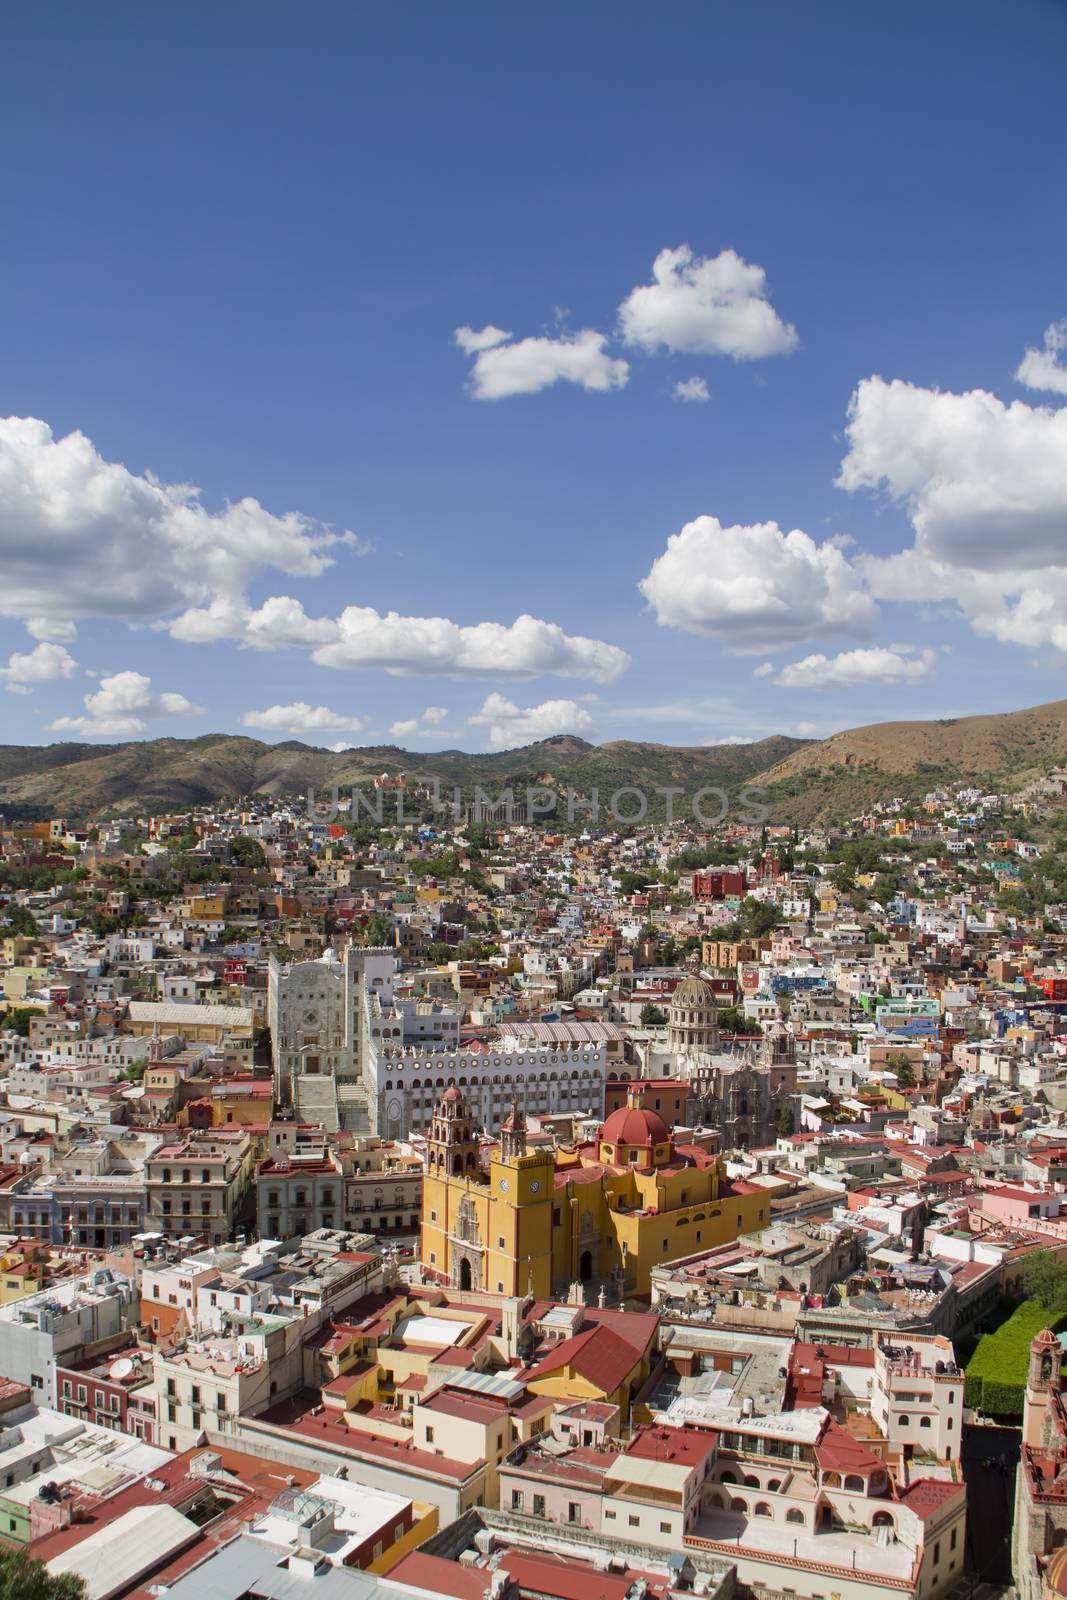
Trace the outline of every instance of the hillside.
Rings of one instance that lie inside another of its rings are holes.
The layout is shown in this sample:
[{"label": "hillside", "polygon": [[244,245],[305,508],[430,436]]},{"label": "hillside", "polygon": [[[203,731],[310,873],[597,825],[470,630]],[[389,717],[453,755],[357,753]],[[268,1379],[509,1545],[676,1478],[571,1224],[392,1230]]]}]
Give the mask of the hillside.
[{"label": "hillside", "polygon": [[988,789],[1014,791],[1067,761],[1067,699],[1020,711],[932,721],[903,721],[869,725],[843,731],[794,752],[760,775],[773,813],[801,822],[854,815],[875,800],[924,792],[940,784],[973,781]]},{"label": "hillside", "polygon": [[566,734],[500,753],[408,752],[394,745],[366,746],[333,753],[294,740],[272,745],[252,738],[222,734],[107,745],[0,746],[0,813],[19,819],[63,815],[73,819],[179,809],[252,795],[292,796],[363,784],[381,772],[439,779],[443,785],[493,790],[547,783],[585,795],[598,787],[603,805],[617,787],[679,787],[689,793],[706,784],[734,789],[750,781],[763,785],[773,820],[804,822],[847,819],[878,799],[917,794],[943,783],[974,781],[985,787],[1017,789],[1067,760],[1067,700],[1022,711],[947,720],[874,724],[840,732],[818,743],[775,735],[753,744],[688,747],[621,740],[596,745]]},{"label": "hillside", "polygon": [[584,793],[596,785],[605,799],[622,785],[699,787],[707,784],[736,785],[797,750],[802,741],[778,736],[754,744],[687,748],[623,742],[595,746],[567,734],[500,753],[470,754],[461,751],[407,752],[396,746],[367,746],[334,753],[291,740],[273,746],[244,736],[208,735],[192,740],[166,739],[111,745],[0,746],[0,812],[15,818],[38,818],[60,815],[75,819],[179,809],[251,795],[300,796],[313,787],[323,798],[331,788],[363,784],[382,773],[439,778],[443,786],[483,787],[490,793],[512,785],[552,783]]}]

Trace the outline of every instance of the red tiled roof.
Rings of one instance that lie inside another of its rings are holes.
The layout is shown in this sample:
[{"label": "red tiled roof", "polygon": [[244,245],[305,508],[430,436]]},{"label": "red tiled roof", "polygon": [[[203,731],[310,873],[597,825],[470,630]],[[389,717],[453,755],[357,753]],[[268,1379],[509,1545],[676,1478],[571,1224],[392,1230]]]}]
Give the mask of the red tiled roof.
[{"label": "red tiled roof", "polygon": [[607,1328],[594,1326],[554,1346],[527,1371],[526,1377],[530,1380],[548,1376],[568,1366],[607,1395],[611,1394],[622,1385],[640,1359],[634,1347]]}]

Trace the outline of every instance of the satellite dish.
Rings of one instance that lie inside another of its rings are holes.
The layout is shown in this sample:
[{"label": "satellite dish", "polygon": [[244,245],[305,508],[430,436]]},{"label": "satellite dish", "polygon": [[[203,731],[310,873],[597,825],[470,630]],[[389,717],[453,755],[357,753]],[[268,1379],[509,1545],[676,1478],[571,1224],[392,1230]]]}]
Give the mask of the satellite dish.
[{"label": "satellite dish", "polygon": [[134,1361],[126,1356],[113,1362],[109,1369],[109,1377],[116,1381],[121,1381],[133,1375],[136,1369]]}]

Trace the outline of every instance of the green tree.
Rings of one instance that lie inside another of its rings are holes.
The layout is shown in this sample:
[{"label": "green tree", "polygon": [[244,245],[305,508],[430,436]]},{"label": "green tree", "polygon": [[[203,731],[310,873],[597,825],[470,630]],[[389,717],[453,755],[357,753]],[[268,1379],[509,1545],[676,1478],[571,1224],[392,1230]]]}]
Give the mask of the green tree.
[{"label": "green tree", "polygon": [[28,909],[22,906],[14,905],[7,908],[4,921],[0,928],[0,937],[5,938],[19,936],[34,937],[38,931],[37,923]]},{"label": "green tree", "polygon": [[371,947],[388,946],[393,943],[393,932],[391,923],[382,913],[375,911],[369,917],[364,931],[363,940],[364,944]]},{"label": "green tree", "polygon": [[776,1118],[776,1132],[779,1137],[790,1137],[795,1130],[795,1118],[792,1104],[787,1101],[780,1106]]},{"label": "green tree", "polygon": [[435,942],[430,945],[427,955],[430,961],[437,965],[445,965],[452,959],[454,952],[448,944],[441,942]]},{"label": "green tree", "polygon": [[31,1558],[26,1551],[0,1548],[0,1600],[84,1600],[86,1592],[83,1580],[74,1574],[51,1575],[42,1561]]},{"label": "green tree", "polygon": [[8,1011],[0,1021],[0,1027],[13,1032],[21,1037],[28,1037],[30,1029],[30,1021],[33,1016],[40,1014],[36,1008],[30,1007],[17,1007]]},{"label": "green tree", "polygon": [[657,1026],[665,1023],[667,1019],[666,1014],[659,1006],[653,1003],[646,1003],[642,1006],[639,1016],[640,1024],[648,1026]]},{"label": "green tree", "polygon": [[915,1083],[915,1073],[910,1057],[903,1051],[895,1051],[889,1053],[886,1058],[886,1066],[896,1074],[898,1086],[902,1088],[912,1087]]},{"label": "green tree", "polygon": [[718,1009],[718,1022],[720,1030],[724,1033],[751,1036],[759,1036],[763,1031],[758,1022],[746,1016],[742,1010],[736,1006],[728,1005]]},{"label": "green tree", "polygon": [[264,866],[266,858],[262,847],[259,842],[247,835],[236,835],[230,843],[230,855],[234,864],[241,867],[256,868]]},{"label": "green tree", "polygon": [[1067,1263],[1054,1259],[1047,1251],[1030,1255],[1024,1263],[1023,1272],[1023,1283],[1026,1296],[1040,1301],[1054,1320],[1067,1312]]}]

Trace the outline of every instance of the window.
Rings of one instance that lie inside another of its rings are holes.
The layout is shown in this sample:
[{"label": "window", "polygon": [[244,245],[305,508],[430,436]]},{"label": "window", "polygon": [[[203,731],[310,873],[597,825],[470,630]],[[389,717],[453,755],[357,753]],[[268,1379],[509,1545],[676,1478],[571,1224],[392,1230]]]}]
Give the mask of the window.
[{"label": "window", "polygon": [[605,1509],[605,1516],[606,1520],[616,1520],[616,1512],[611,1509]]},{"label": "window", "polygon": [[759,1517],[768,1518],[772,1517],[772,1512],[770,1506],[764,1502],[759,1502],[754,1509],[754,1516]]},{"label": "window", "polygon": [[934,1546],[933,1557],[933,1562],[935,1565],[939,1563],[940,1557],[940,1541],[936,1541]]},{"label": "window", "polygon": [[524,1509],[524,1496],[522,1491],[516,1490],[512,1490],[511,1495],[511,1509],[521,1511]]},{"label": "window", "polygon": [[427,1427],[426,1432],[426,1436],[427,1442],[431,1443],[434,1442],[434,1429],[431,1427]]},{"label": "window", "polygon": [[533,1515],[543,1517],[545,1514],[545,1499],[543,1495],[533,1494]]},{"label": "window", "polygon": [[671,1530],[671,1525],[669,1521],[661,1521],[659,1525],[659,1531],[664,1534],[669,1534]]},{"label": "window", "polygon": [[[803,1514],[799,1509],[791,1508],[786,1513],[786,1523],[803,1524],[804,1520]],[[877,1522],[877,1514],[875,1519]]]},{"label": "window", "polygon": [[925,1415],[920,1417],[920,1422],[919,1424],[921,1428],[930,1428],[932,1425],[932,1419],[928,1416]]},{"label": "window", "polygon": [[580,1524],[581,1520],[581,1507],[579,1503],[572,1502],[568,1504],[568,1522],[575,1524]]},{"label": "window", "polygon": [[631,1527],[637,1527],[640,1523],[639,1515],[635,1514],[630,1514],[628,1517],[628,1525]]}]

